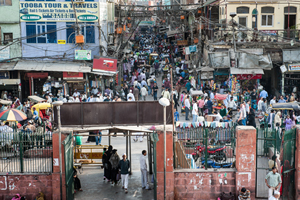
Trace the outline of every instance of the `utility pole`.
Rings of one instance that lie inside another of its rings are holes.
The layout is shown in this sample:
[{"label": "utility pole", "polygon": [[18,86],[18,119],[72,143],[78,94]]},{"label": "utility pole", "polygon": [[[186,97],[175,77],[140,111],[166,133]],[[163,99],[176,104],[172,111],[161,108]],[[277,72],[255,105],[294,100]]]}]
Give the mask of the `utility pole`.
[{"label": "utility pole", "polygon": [[102,48],[101,35],[101,28],[100,21],[98,18],[98,24],[99,38],[99,51],[101,57],[103,54]]},{"label": "utility pole", "polygon": [[71,0],[72,5],[75,16],[76,24],[76,31],[79,36],[80,33],[78,25],[78,22],[76,10],[74,5],[74,1],[72,0]]}]

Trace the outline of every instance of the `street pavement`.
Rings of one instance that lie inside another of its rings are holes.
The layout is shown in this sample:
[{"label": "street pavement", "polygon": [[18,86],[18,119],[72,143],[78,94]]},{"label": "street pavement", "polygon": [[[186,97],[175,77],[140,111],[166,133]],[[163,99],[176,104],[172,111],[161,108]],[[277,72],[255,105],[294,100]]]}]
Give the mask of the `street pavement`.
[{"label": "street pavement", "polygon": [[[147,140],[145,136],[143,142],[133,142],[134,135],[131,139],[132,150],[132,159],[129,160],[132,162],[132,174],[129,178],[128,192],[126,195],[123,190],[120,182],[117,186],[111,186],[111,184],[103,180],[103,169],[98,165],[83,165],[83,169],[82,174],[77,173],[81,183],[83,192],[77,191],[75,195],[75,200],[93,200],[97,199],[102,200],[117,200],[121,199],[126,200],[135,200],[139,199],[144,200],[150,200],[154,199],[154,195],[153,184],[151,183],[151,179],[152,175],[148,175],[148,181],[152,190],[146,190],[142,189],[141,180],[139,159],[141,155],[142,150],[147,150]],[[111,145],[113,145],[113,148],[118,150],[118,153],[121,159],[122,154],[126,152],[126,138],[122,136],[116,137],[111,137]],[[108,137],[103,135],[101,145],[108,145]],[[83,145],[88,138],[83,136]],[[96,143],[89,143],[90,146]],[[149,165],[147,162],[148,166],[149,171]]]}]

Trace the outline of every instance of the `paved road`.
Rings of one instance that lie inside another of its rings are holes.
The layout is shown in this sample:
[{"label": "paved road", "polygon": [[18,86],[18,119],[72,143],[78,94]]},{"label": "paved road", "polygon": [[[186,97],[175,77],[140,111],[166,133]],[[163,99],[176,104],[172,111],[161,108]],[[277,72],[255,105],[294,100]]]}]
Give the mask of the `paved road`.
[{"label": "paved road", "polygon": [[[102,200],[134,200],[138,199],[145,200],[150,200],[154,199],[154,190],[143,190],[141,185],[139,165],[139,159],[141,155],[142,150],[147,150],[147,141],[145,137],[143,142],[134,142],[132,137],[132,160],[131,158],[132,166],[132,174],[129,178],[128,194],[125,194],[121,187],[121,184],[115,186],[111,186],[110,184],[103,180],[103,170],[99,166],[83,165],[83,173],[78,175],[81,181],[83,191],[75,193],[75,200],[93,200],[97,199]],[[120,156],[126,152],[126,138],[121,136],[122,137],[111,137],[111,143],[114,149],[117,149]],[[102,145],[108,145],[108,137],[102,137]],[[86,141],[87,137],[84,137],[82,141]],[[149,175],[149,183],[151,180],[151,175]],[[153,184],[151,182],[150,186],[153,188]],[[90,145],[96,143],[89,143]]]}]

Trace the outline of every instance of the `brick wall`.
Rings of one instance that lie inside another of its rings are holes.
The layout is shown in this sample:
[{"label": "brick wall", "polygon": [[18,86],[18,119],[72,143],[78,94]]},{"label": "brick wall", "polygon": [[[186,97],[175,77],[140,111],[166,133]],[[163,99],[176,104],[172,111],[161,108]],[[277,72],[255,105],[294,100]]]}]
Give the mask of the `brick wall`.
[{"label": "brick wall", "polygon": [[209,170],[208,171],[190,172],[193,170],[182,170],[174,172],[174,188],[175,198],[173,199],[180,200],[186,200],[191,199],[200,200],[217,199],[220,195],[222,191],[226,192],[226,193],[230,192],[235,193],[236,189],[235,176],[235,170],[221,171],[217,172]]},{"label": "brick wall", "polygon": [[[25,196],[29,200],[35,199],[39,192],[44,192],[46,200],[55,200],[60,199],[60,179],[59,166],[53,166],[53,173],[47,174],[22,174],[0,175],[0,200],[11,200],[14,195],[18,193],[23,196]],[[52,137],[53,147],[53,158],[59,158],[59,150],[58,133],[53,133]],[[64,153],[64,147],[62,144],[62,159],[63,167],[62,165],[63,171],[62,175],[63,195],[64,200],[66,196],[65,179]],[[67,135],[62,134],[62,142],[66,137]]]},{"label": "brick wall", "polygon": [[[0,176],[0,200],[11,200],[14,195],[18,193],[22,195],[26,196],[27,199],[35,199],[35,197],[40,193],[38,192],[43,192],[47,198],[47,200],[51,200],[53,192],[52,189],[53,182],[56,180],[52,180],[52,174],[49,175],[8,175]],[[55,184],[59,184],[59,180]]]}]

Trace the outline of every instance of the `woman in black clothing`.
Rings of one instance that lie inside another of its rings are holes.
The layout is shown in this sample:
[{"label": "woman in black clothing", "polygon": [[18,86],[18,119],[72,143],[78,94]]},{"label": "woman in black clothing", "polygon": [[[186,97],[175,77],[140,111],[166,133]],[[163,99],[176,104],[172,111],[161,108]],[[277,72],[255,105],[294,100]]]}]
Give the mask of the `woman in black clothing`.
[{"label": "woman in black clothing", "polygon": [[106,176],[105,176],[108,181],[110,181],[111,177],[112,167],[111,163],[109,161],[112,154],[112,151],[113,147],[111,145],[107,148],[109,149],[105,152],[106,154],[105,159],[104,163],[105,161],[105,168],[106,168],[105,170]]},{"label": "woman in black clothing", "polygon": [[250,111],[248,117],[248,125],[253,126],[255,129],[256,127],[255,116],[255,112],[253,108],[250,108]]},{"label": "woman in black clothing", "polygon": [[81,183],[79,178],[77,176],[77,171],[75,167],[73,169],[74,186],[75,192],[77,191],[75,190],[82,191],[81,187]]}]

